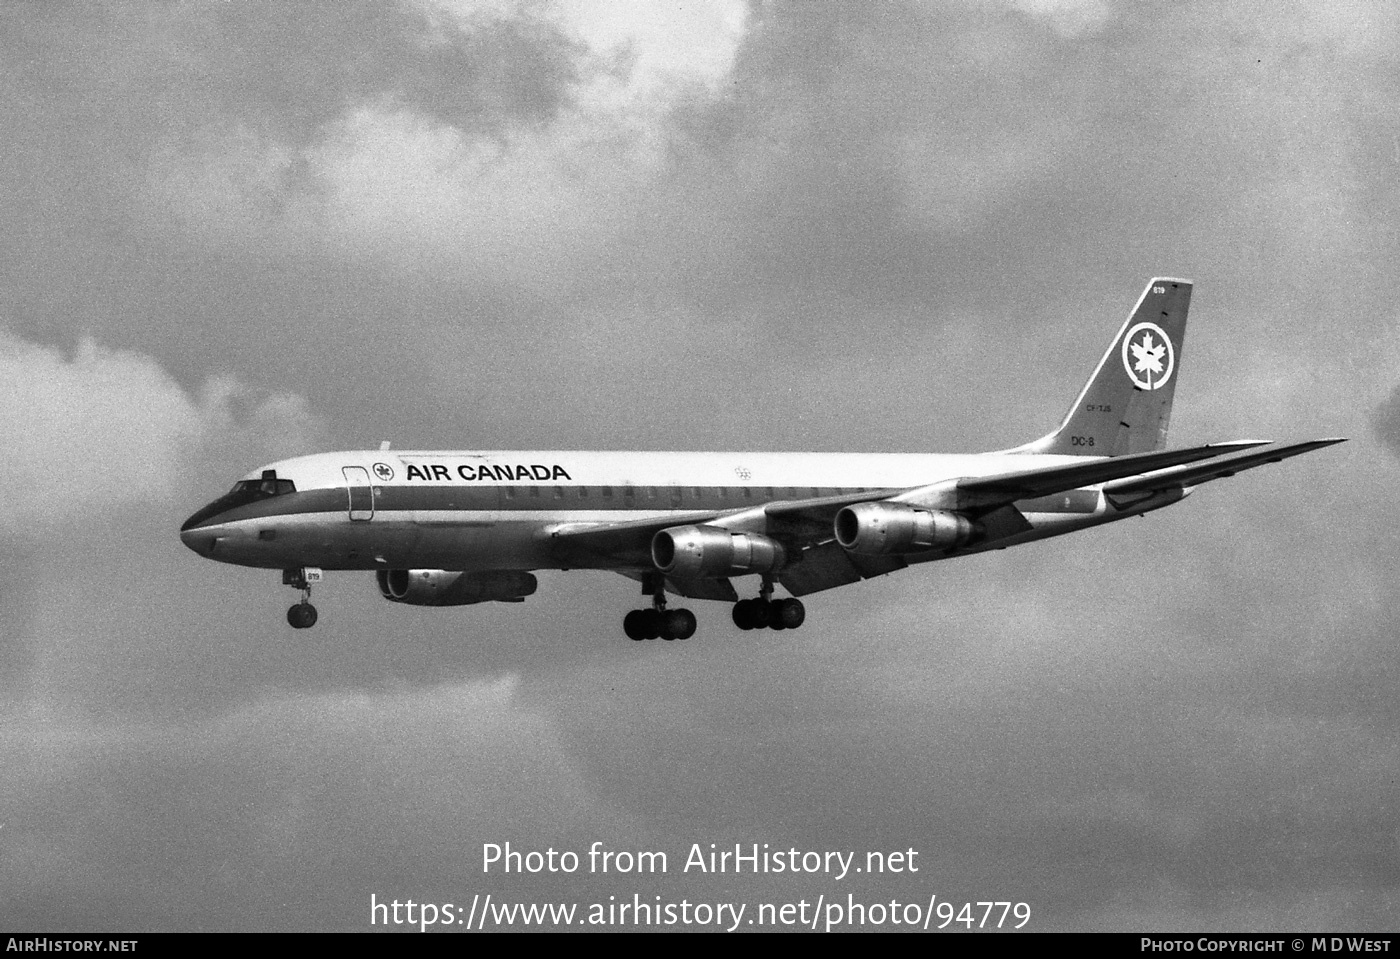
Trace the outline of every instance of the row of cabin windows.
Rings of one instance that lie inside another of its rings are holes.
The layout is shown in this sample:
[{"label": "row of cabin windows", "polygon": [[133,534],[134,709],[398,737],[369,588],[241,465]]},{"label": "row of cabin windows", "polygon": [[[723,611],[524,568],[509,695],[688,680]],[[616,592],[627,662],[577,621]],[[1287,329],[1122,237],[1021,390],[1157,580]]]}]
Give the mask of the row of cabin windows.
[{"label": "row of cabin windows", "polygon": [[804,499],[836,495],[840,492],[867,492],[870,488],[776,487],[631,487],[586,487],[539,486],[519,487],[508,486],[503,488],[505,499],[539,498],[545,495],[542,491],[548,489],[553,499],[577,498],[589,499],[595,494],[605,500],[613,499],[620,492],[622,498],[629,500],[647,500],[668,499],[674,505],[688,500],[697,502],[718,499],[731,499],[771,501],[777,499]]}]

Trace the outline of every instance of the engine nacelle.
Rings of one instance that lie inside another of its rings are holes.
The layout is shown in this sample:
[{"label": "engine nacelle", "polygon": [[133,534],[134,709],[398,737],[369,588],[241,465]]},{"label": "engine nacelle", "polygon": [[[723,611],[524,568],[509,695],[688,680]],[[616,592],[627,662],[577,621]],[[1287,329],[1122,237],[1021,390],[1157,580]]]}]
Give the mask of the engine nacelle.
[{"label": "engine nacelle", "polygon": [[960,514],[943,510],[920,510],[902,503],[882,502],[866,502],[842,508],[836,515],[834,526],[835,537],[840,545],[850,552],[867,555],[899,554],[932,550],[951,550],[967,544],[980,530],[980,525]]},{"label": "engine nacelle", "polygon": [[467,605],[490,601],[519,602],[537,590],[536,576],[526,572],[506,570],[463,572],[440,570],[415,570],[395,569],[375,571],[380,594],[390,601],[423,606],[444,606]]},{"label": "engine nacelle", "polygon": [[661,572],[681,578],[717,577],[768,572],[780,567],[786,562],[786,554],[781,544],[769,537],[757,533],[735,532],[715,526],[682,526],[659,531],[653,538],[651,551],[654,564]]}]

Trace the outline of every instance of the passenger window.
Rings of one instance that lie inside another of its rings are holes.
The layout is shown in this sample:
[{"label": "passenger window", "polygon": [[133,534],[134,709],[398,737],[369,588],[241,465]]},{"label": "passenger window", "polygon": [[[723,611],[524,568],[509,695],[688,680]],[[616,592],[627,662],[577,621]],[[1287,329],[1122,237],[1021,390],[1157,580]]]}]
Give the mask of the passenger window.
[{"label": "passenger window", "polygon": [[611,499],[613,496],[613,488],[610,486],[605,486],[600,489],[603,499]]},{"label": "passenger window", "polygon": [[514,499],[516,495],[516,487],[505,487],[504,492],[505,498],[510,499]]},{"label": "passenger window", "polygon": [[554,499],[562,499],[564,495],[564,491],[562,487],[556,486],[554,488]]},{"label": "passenger window", "polygon": [[531,497],[538,498],[540,494],[539,487],[537,486],[533,486],[529,488],[529,494]]},{"label": "passenger window", "polygon": [[588,497],[588,487],[578,487],[578,493],[580,500]]},{"label": "passenger window", "polygon": [[656,499],[656,487],[646,487],[646,499]]},{"label": "passenger window", "polygon": [[743,488],[743,495],[745,499],[752,499],[752,489],[747,487]]}]

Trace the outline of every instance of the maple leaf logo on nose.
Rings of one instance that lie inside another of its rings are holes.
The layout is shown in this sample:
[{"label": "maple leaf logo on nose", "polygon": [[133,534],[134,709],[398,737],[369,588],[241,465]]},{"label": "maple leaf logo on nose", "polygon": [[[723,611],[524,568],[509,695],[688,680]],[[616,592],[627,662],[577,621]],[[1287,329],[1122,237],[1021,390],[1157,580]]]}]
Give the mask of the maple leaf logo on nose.
[{"label": "maple leaf logo on nose", "polygon": [[1166,352],[1166,344],[1154,345],[1150,331],[1145,333],[1142,342],[1131,344],[1131,350],[1136,360],[1134,368],[1135,372],[1149,372],[1159,374],[1163,373],[1162,359]]}]

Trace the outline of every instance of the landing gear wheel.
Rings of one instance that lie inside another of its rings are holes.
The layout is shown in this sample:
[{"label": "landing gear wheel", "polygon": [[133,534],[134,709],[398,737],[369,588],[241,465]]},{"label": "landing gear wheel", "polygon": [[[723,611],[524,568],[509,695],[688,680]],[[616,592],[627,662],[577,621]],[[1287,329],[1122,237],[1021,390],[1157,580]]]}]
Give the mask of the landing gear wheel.
[{"label": "landing gear wheel", "polygon": [[287,621],[294,629],[307,629],[317,622],[317,612],[310,602],[312,584],[322,581],[323,571],[315,566],[283,569],[283,584],[291,586],[301,591],[301,599],[299,603],[290,607],[287,613]]},{"label": "landing gear wheel", "polygon": [[662,633],[662,614],[654,609],[639,610],[638,622],[640,627],[639,631],[643,640],[656,640]]},{"label": "landing gear wheel", "polygon": [[774,629],[795,629],[800,627],[805,620],[805,607],[798,599],[786,599],[773,602],[774,620],[772,625]]},{"label": "landing gear wheel", "polygon": [[775,615],[771,603],[760,598],[742,600],[737,602],[733,608],[732,617],[736,626],[745,631],[764,628],[770,626]]},{"label": "landing gear wheel", "polygon": [[685,640],[694,635],[697,627],[697,620],[693,613],[687,609],[670,610],[662,615],[661,638],[668,640]]},{"label": "landing gear wheel", "polygon": [[645,610],[632,610],[624,617],[623,628],[627,637],[635,641],[641,641],[646,638],[642,621],[645,614]]},{"label": "landing gear wheel", "polygon": [[292,605],[288,610],[287,615],[288,623],[295,629],[308,629],[316,623],[318,616],[315,607],[306,601]]}]

